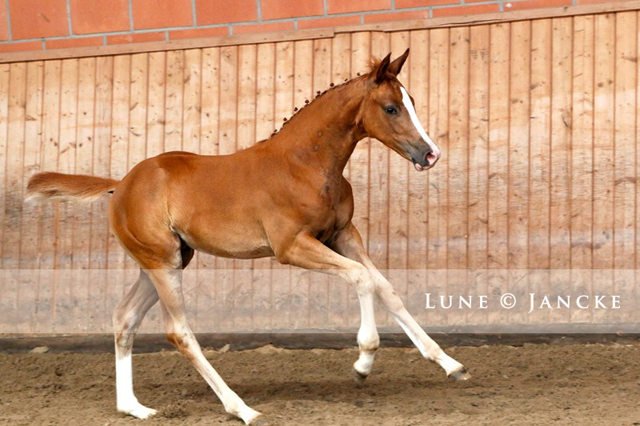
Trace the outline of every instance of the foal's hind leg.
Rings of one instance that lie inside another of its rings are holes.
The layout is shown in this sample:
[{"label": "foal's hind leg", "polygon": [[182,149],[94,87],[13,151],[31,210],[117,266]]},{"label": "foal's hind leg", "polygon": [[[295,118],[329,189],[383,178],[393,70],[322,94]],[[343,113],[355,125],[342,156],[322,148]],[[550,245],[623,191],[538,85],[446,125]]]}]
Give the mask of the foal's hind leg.
[{"label": "foal's hind leg", "polygon": [[247,406],[236,393],[232,391],[204,356],[198,343],[186,319],[184,301],[181,286],[182,271],[178,269],[157,269],[149,272],[160,296],[167,336],[168,340],[188,359],[189,359],[214,391],[223,404],[227,412],[242,419],[247,424],[254,424],[262,414]]},{"label": "foal's hind leg", "polygon": [[113,317],[113,321],[115,337],[116,367],[116,381],[117,407],[118,411],[143,419],[155,414],[155,410],[146,407],[139,403],[133,392],[132,363],[131,354],[135,335],[147,311],[158,301],[158,295],[152,283],[144,272],[140,270],[140,275],[138,279],[115,310]]}]

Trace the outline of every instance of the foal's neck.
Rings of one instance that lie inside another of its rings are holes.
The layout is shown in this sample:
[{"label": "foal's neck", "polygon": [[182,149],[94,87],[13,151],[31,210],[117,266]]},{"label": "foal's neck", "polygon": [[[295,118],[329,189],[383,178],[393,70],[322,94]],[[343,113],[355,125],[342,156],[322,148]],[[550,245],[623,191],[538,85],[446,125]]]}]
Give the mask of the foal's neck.
[{"label": "foal's neck", "polygon": [[358,114],[365,94],[365,81],[360,78],[328,90],[292,117],[290,121],[268,142],[275,147],[283,148],[292,159],[302,162],[306,166],[336,179],[341,176],[348,160],[356,146],[357,142],[366,136],[364,129],[357,121]]}]

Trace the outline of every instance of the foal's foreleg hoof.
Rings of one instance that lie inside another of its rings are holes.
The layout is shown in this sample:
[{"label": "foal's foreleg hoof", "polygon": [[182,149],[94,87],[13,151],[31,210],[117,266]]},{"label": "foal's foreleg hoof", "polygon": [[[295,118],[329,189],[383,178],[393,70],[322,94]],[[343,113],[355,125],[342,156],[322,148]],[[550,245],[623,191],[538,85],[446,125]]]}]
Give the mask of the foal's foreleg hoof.
[{"label": "foal's foreleg hoof", "polygon": [[352,374],[355,380],[358,384],[363,384],[368,376],[368,374],[365,374],[360,372],[355,368],[352,369]]},{"label": "foal's foreleg hoof", "polygon": [[123,406],[118,406],[118,411],[122,413],[127,414],[142,420],[146,419],[156,414],[157,412],[156,410],[146,407],[136,401],[135,403],[128,404]]},{"label": "foal's foreleg hoof", "polygon": [[448,375],[449,378],[455,381],[465,381],[471,379],[471,374],[463,367],[461,367],[461,368],[453,372]]}]

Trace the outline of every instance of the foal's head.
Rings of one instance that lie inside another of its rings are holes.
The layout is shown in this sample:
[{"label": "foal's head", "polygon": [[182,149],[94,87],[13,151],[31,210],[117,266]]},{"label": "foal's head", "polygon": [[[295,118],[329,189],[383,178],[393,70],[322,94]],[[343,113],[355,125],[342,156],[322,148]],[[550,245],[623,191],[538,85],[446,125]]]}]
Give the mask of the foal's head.
[{"label": "foal's head", "polygon": [[367,77],[368,93],[363,102],[360,116],[362,125],[369,136],[377,139],[404,157],[412,161],[418,171],[429,169],[437,162],[441,154],[439,149],[426,133],[419,121],[415,110],[413,100],[401,83],[396,79],[409,54],[408,48],[403,55],[391,62],[389,53],[382,61],[374,63],[371,71]]}]

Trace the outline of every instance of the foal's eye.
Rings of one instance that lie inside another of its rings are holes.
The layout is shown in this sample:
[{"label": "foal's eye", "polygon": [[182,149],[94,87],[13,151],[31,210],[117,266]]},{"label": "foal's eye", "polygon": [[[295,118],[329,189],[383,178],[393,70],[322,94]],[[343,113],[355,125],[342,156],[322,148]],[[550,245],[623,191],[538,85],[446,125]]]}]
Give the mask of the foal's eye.
[{"label": "foal's eye", "polygon": [[392,106],[390,106],[385,108],[385,112],[390,115],[394,115],[398,112],[396,108]]}]

